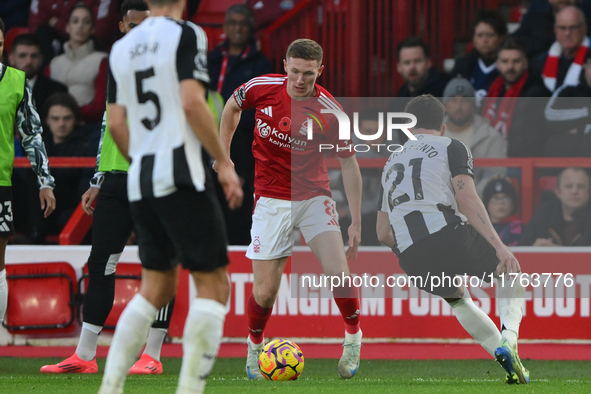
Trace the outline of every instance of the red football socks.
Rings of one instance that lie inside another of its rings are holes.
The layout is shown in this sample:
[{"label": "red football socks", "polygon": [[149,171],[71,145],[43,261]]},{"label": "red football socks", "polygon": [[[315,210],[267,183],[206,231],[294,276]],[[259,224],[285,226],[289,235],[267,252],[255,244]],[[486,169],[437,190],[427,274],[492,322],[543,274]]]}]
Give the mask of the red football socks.
[{"label": "red football socks", "polygon": [[[360,329],[359,319],[360,311],[360,305],[359,298],[355,296],[350,298],[337,298],[335,293],[335,297],[334,299],[340,311],[342,316],[345,323],[345,329],[349,334],[353,334],[357,333]],[[355,293],[357,293],[356,289],[350,289]]]},{"label": "red football socks", "polygon": [[263,332],[269,319],[272,312],[272,308],[264,308],[259,305],[255,300],[253,294],[251,294],[248,301],[247,309],[249,332],[249,337],[253,344],[260,344],[263,340]]}]

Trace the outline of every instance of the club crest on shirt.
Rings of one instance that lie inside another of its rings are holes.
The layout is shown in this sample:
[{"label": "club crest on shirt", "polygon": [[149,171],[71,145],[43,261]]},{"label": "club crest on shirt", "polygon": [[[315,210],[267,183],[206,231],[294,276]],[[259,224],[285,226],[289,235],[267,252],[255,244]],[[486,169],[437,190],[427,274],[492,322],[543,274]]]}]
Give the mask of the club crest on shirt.
[{"label": "club crest on shirt", "polygon": [[195,63],[196,68],[199,70],[207,69],[207,58],[205,54],[201,52],[199,52],[195,57],[194,61]]}]

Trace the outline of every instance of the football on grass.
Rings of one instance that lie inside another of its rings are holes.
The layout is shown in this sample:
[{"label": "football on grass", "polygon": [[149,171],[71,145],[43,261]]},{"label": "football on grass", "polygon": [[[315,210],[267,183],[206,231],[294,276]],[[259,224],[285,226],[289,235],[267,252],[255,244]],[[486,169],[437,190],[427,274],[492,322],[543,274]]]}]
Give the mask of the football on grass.
[{"label": "football on grass", "polygon": [[276,339],[266,344],[261,352],[259,356],[259,364],[262,375],[268,380],[273,380],[277,381],[286,380],[295,380],[302,373],[304,366],[304,357],[302,352],[298,345],[291,341],[283,339]]}]

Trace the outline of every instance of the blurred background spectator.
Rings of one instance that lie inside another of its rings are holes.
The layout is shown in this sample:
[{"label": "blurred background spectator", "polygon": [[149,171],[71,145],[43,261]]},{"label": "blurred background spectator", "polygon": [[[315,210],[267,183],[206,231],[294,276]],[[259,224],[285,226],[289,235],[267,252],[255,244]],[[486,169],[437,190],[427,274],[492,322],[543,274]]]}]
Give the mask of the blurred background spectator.
[{"label": "blurred background spectator", "polygon": [[504,176],[493,176],[486,185],[483,192],[483,201],[495,229],[503,242],[508,246],[514,246],[518,245],[524,227],[522,223],[515,215],[519,204],[516,190],[510,179]]},{"label": "blurred background spectator", "polygon": [[547,51],[555,40],[555,15],[563,8],[570,5],[582,6],[582,0],[532,0],[529,9],[522,19],[519,28],[512,34],[523,42],[527,49],[527,55],[529,59],[534,59]]},{"label": "blurred background spectator", "polygon": [[558,177],[555,192],[555,197],[549,199],[536,208],[519,244],[523,245],[544,246],[591,246],[591,205],[589,199],[591,192],[589,175],[586,170],[576,167],[570,167],[563,170]]},{"label": "blurred background spectator", "polygon": [[550,46],[549,51],[536,58],[532,65],[532,71],[538,75],[542,75],[545,86],[551,93],[564,84],[574,86],[578,84],[583,62],[586,57],[589,45],[589,39],[587,36],[587,26],[583,12],[579,8],[572,6],[565,6],[557,12],[554,29],[556,36],[556,41]]},{"label": "blurred background spectator", "polygon": [[[97,150],[97,146],[89,146],[88,133],[83,130],[80,125],[80,111],[75,99],[69,93],[59,92],[49,97],[46,102],[42,114],[42,119],[44,123],[44,139],[47,151],[49,157],[93,157]],[[40,225],[40,236],[44,239],[48,236],[54,236],[60,233],[80,201],[82,194],[87,188],[91,175],[83,169],[77,168],[53,168],[52,173],[56,180],[56,185],[54,192],[59,203],[54,214]]]},{"label": "blurred background spectator", "polygon": [[57,56],[51,60],[48,71],[50,77],[68,86],[68,91],[76,100],[80,108],[81,120],[88,122],[100,124],[106,105],[106,81],[108,58],[106,53],[97,51],[92,36],[95,30],[94,19],[91,9],[83,3],[77,3],[71,10],[67,20],[66,30],[71,38],[64,45],[64,54]]},{"label": "blurred background spectator", "polygon": [[[443,101],[447,114],[444,120],[446,127],[444,136],[459,140],[469,147],[474,158],[506,158],[506,143],[501,134],[494,129],[486,119],[476,113],[475,96],[474,88],[467,79],[458,77],[451,80],[446,87],[443,94]],[[487,181],[495,174],[504,175],[506,171],[504,167],[475,167],[474,172],[474,180],[477,191],[481,195]]]},{"label": "blurred background spectator", "polygon": [[43,40],[43,46],[46,50],[44,54],[48,62],[62,51],[61,44],[65,42],[70,34],[67,27],[68,20],[65,16],[70,15],[72,8],[85,3],[93,16],[95,23],[95,36],[99,48],[108,52],[114,42],[121,37],[117,28],[119,19],[119,11],[120,1],[112,0],[83,0],[78,2],[74,0],[32,0],[29,12],[28,26],[31,32],[36,34]]},{"label": "blurred background spectator", "polygon": [[555,93],[546,106],[545,115],[548,125],[549,137],[544,148],[543,155],[547,157],[591,157],[591,103],[589,99],[591,95],[591,51],[588,51],[586,60],[584,64],[579,84],[575,86],[562,85]]},{"label": "blurred background spectator", "polygon": [[[507,142],[507,157],[531,157],[540,156],[547,137],[546,125],[542,116],[547,100],[539,97],[550,97],[549,93],[543,85],[539,76],[528,71],[528,63],[525,48],[518,40],[512,37],[507,37],[500,46],[497,62],[497,68],[500,74],[491,86],[483,104],[482,115],[488,119],[493,127],[502,134]],[[540,116],[532,116],[532,114],[540,114]]]},{"label": "blurred background spectator", "polygon": [[25,72],[26,78],[28,79],[32,89],[33,97],[35,104],[38,109],[42,109],[47,98],[57,92],[68,92],[67,86],[44,75],[41,69],[43,62],[43,56],[41,52],[41,44],[38,38],[32,34],[24,34],[18,36],[13,40],[9,57],[9,62],[11,66]]},{"label": "blurred background spectator", "polygon": [[[268,60],[258,48],[254,36],[254,17],[252,12],[246,5],[237,4],[232,6],[226,11],[224,26],[224,32],[227,38],[222,44],[212,50],[209,56],[210,89],[218,91],[226,102],[236,88],[253,78],[271,72],[271,66]],[[241,207],[235,210],[230,210],[220,186],[218,185],[219,196],[223,209],[226,221],[226,228],[233,230],[228,232],[229,243],[233,245],[248,245],[250,241],[250,230],[254,205],[254,159],[252,153],[253,134],[255,125],[255,109],[242,112],[240,121],[233,138],[230,151],[237,173],[241,180],[244,194],[244,199]]]},{"label": "blurred background spectator", "polygon": [[396,49],[396,55],[398,60],[397,67],[397,72],[401,75],[405,82],[403,86],[397,92],[396,97],[415,97],[424,94],[431,94],[436,97],[440,98],[447,83],[450,79],[448,75],[440,71],[432,65],[429,48],[419,37],[410,37],[400,42]]},{"label": "blurred background spectator", "polygon": [[482,97],[486,96],[488,90],[493,81],[499,76],[498,72],[496,68],[496,61],[499,47],[507,33],[507,24],[500,13],[497,11],[483,10],[477,13],[473,26],[473,40],[472,38],[473,49],[467,54],[456,59],[454,67],[451,73],[452,77],[459,75],[469,80],[473,86],[478,99],[476,103],[479,106]]}]

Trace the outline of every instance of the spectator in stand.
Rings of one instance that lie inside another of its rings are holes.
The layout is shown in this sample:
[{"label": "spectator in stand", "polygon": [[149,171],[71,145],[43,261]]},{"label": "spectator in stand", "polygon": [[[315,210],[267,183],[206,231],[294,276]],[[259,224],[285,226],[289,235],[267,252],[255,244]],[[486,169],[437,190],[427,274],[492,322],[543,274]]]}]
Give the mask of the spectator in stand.
[{"label": "spectator in stand", "polygon": [[398,61],[397,70],[406,83],[400,88],[396,96],[399,97],[415,97],[424,94],[431,94],[436,97],[440,98],[447,83],[450,79],[448,75],[437,70],[432,64],[430,58],[430,52],[428,47],[419,37],[409,37],[398,44],[396,51]]},{"label": "spectator in stand", "polygon": [[556,40],[550,47],[548,52],[536,58],[532,65],[532,72],[542,76],[545,85],[549,91],[553,93],[562,85],[576,86],[579,82],[582,66],[586,57],[589,45],[589,39],[587,36],[587,26],[583,12],[579,8],[572,6],[565,6],[556,15],[555,28],[556,36]]},{"label": "spectator in stand", "polygon": [[518,38],[523,42],[527,49],[528,60],[535,59],[547,51],[555,40],[555,16],[561,9],[567,6],[581,6],[582,0],[545,0],[537,1],[533,0],[527,12],[523,17],[517,31],[513,33],[514,37]]},{"label": "spectator in stand", "polygon": [[519,243],[524,227],[521,220],[516,219],[515,215],[518,206],[517,193],[510,179],[504,176],[495,176],[486,184],[483,194],[483,201],[492,222],[494,228],[505,245],[510,246],[515,246]]},{"label": "spectator in stand", "polygon": [[29,12],[29,21],[28,25],[31,31],[36,34],[42,39],[46,60],[50,61],[52,57],[61,52],[61,44],[65,42],[68,36],[67,25],[68,20],[63,17],[69,15],[72,9],[81,3],[87,5],[94,18],[96,31],[95,37],[100,49],[108,51],[113,43],[122,36],[118,33],[118,6],[121,1],[109,0],[111,1],[99,0],[81,0],[77,3],[76,0],[32,0]]},{"label": "spectator in stand", "polygon": [[[229,99],[237,87],[255,77],[272,72],[270,63],[258,49],[253,35],[254,31],[254,18],[251,10],[245,4],[236,4],[229,7],[225,16],[224,31],[227,37],[226,41],[214,49],[209,55],[209,71],[211,87],[221,94],[225,102]],[[242,206],[234,210],[229,209],[225,198],[219,187],[219,200],[222,205],[228,231],[229,245],[250,245],[250,230],[252,222],[252,213],[254,206],[254,160],[251,147],[254,139],[253,132],[255,128],[255,109],[243,111],[231,145],[230,153],[243,188],[244,198]]]},{"label": "spectator in stand", "polygon": [[100,124],[106,105],[106,80],[108,59],[106,53],[97,51],[92,36],[95,30],[94,21],[91,9],[83,3],[77,3],[70,11],[66,28],[71,39],[64,44],[65,53],[52,59],[49,68],[49,76],[54,79],[68,86],[69,92],[76,100],[80,108],[81,119],[86,122],[96,123]]},{"label": "spectator in stand", "polygon": [[547,201],[536,208],[520,242],[520,245],[547,246],[591,246],[591,228],[590,177],[586,170],[576,167],[570,167],[563,170],[558,177],[555,191],[556,197]]},{"label": "spectator in stand", "polygon": [[496,68],[496,61],[499,47],[507,33],[507,26],[505,21],[499,12],[490,10],[482,10],[477,15],[473,25],[473,44],[474,48],[467,54],[455,60],[455,64],[451,74],[453,76],[460,75],[469,80],[475,89],[477,98],[485,97],[488,90],[493,81],[499,76],[498,72]]},{"label": "spectator in stand", "polygon": [[580,82],[577,86],[562,85],[549,101],[545,110],[545,117],[548,122],[549,137],[544,148],[544,156],[551,157],[591,157],[591,104],[588,98],[591,97],[591,51],[588,51],[586,60],[584,64]]},{"label": "spectator in stand", "polygon": [[508,36],[501,45],[497,61],[497,68],[500,74],[491,86],[483,104],[483,116],[489,120],[492,127],[501,133],[507,142],[507,157],[525,157],[540,156],[547,136],[545,121],[542,115],[547,100],[540,97],[549,97],[550,93],[543,85],[539,76],[528,71],[528,63],[525,47],[516,39]]},{"label": "spectator in stand", "polygon": [[63,84],[45,76],[41,70],[43,62],[43,56],[41,50],[41,44],[38,38],[32,34],[24,34],[16,37],[12,44],[9,59],[10,65],[15,68],[25,72],[25,75],[32,87],[33,99],[37,108],[43,109],[46,99],[54,93],[68,91],[68,87]]},{"label": "spectator in stand", "polygon": [[[476,113],[475,96],[474,88],[467,79],[458,77],[451,80],[446,87],[443,94],[443,101],[447,114],[444,120],[446,125],[445,136],[461,141],[469,148],[474,158],[506,158],[506,143],[501,135],[495,129],[491,127],[488,121]],[[504,175],[506,171],[504,167],[476,167],[474,171],[474,180],[477,192],[481,195],[488,179],[497,174]]]},{"label": "spectator in stand", "polygon": [[[91,156],[86,133],[79,127],[80,119],[80,111],[75,99],[66,92],[58,92],[48,98],[44,107],[42,118],[44,122],[46,134],[45,143],[49,157],[72,157]],[[59,203],[54,214],[40,226],[42,237],[59,234],[69,219],[79,202],[86,185],[88,184],[89,178],[83,178],[84,170],[73,168],[59,168],[52,171],[57,183],[54,193]]]}]

